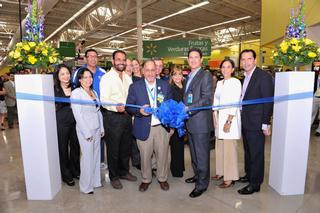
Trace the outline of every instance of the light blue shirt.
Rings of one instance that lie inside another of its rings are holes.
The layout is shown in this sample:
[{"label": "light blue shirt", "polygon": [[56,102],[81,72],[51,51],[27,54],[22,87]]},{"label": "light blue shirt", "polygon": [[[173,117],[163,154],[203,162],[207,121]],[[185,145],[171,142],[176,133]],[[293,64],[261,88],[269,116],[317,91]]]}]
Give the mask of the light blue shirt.
[{"label": "light blue shirt", "polygon": [[187,91],[191,82],[192,82],[192,80],[194,77],[198,72],[201,68],[202,67],[198,68],[198,69],[194,71],[189,73],[188,78],[188,80],[186,86],[186,90],[184,91]]}]

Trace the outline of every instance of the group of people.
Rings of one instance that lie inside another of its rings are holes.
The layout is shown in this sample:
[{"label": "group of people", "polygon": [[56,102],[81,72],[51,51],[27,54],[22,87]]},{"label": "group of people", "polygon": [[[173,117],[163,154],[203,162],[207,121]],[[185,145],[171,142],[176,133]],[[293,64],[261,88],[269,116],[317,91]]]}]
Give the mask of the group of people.
[{"label": "group of people", "polygon": [[[210,134],[215,128],[216,138],[216,175],[211,179],[218,180],[224,180],[220,187],[225,188],[232,186],[236,180],[250,183],[245,187],[237,192],[241,194],[251,194],[260,190],[264,174],[264,146],[265,136],[270,135],[270,121],[272,113],[272,103],[264,103],[239,106],[231,105],[225,108],[216,107],[221,105],[238,103],[242,101],[273,96],[274,85],[271,76],[256,66],[256,53],[252,50],[243,50],[240,55],[240,60],[245,72],[245,78],[242,86],[238,79],[232,77],[235,67],[234,62],[230,59],[222,60],[220,67],[224,78],[215,87],[212,75],[208,72],[202,69],[202,53],[200,49],[193,48],[188,51],[188,61],[191,71],[185,80],[180,66],[175,65],[162,76],[163,64],[162,59],[146,60],[141,67],[139,60],[128,60],[125,52],[119,49],[112,54],[113,67],[108,72],[97,66],[98,58],[97,52],[93,49],[87,50],[85,54],[86,65],[82,67],[72,74],[69,68],[62,64],[57,66],[54,74],[55,84],[55,96],[59,97],[72,98],[72,103],[56,103],[57,125],[61,173],[63,182],[71,186],[75,184],[74,178],[79,179],[80,191],[87,194],[94,194],[94,188],[101,186],[100,163],[104,161],[104,143],[107,148],[107,161],[111,186],[115,189],[123,189],[122,180],[137,181],[137,177],[130,172],[129,162],[131,157],[132,165],[141,170],[141,182],[139,186],[139,191],[146,192],[155,175],[161,189],[165,191],[169,190],[168,175],[170,170],[173,177],[182,177],[184,169],[184,142],[175,129],[171,129],[162,125],[159,119],[151,112],[165,101],[171,99],[185,104],[185,110],[189,115],[189,119],[185,123],[194,176],[185,180],[188,183],[194,183],[195,187],[189,195],[191,198],[197,197],[207,190],[210,180]],[[242,135],[245,153],[245,176],[239,178],[237,158],[237,141]],[[190,110],[198,107],[213,106],[213,110]]]}]

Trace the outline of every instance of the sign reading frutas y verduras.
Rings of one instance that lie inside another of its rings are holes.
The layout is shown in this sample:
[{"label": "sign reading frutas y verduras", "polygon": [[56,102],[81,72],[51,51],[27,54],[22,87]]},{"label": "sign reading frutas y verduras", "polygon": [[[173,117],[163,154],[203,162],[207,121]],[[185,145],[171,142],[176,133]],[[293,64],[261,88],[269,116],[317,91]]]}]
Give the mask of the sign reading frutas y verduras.
[{"label": "sign reading frutas y verduras", "polygon": [[199,48],[202,52],[204,57],[205,56],[210,56],[211,54],[211,40],[209,39],[204,39],[202,40],[173,40],[151,41],[143,41],[143,57],[145,58],[160,57],[180,57],[187,56],[187,54],[190,48]]}]

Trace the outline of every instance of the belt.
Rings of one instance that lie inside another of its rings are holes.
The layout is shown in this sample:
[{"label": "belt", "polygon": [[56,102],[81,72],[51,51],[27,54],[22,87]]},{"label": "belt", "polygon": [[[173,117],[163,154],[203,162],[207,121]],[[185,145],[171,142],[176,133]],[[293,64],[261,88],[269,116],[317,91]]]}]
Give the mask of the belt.
[{"label": "belt", "polygon": [[114,114],[123,115],[127,115],[128,113],[126,111],[122,112],[116,112],[108,110],[105,110],[105,113],[110,115]]},{"label": "belt", "polygon": [[162,125],[160,124],[155,124],[157,125],[153,125],[150,127],[156,127]]}]

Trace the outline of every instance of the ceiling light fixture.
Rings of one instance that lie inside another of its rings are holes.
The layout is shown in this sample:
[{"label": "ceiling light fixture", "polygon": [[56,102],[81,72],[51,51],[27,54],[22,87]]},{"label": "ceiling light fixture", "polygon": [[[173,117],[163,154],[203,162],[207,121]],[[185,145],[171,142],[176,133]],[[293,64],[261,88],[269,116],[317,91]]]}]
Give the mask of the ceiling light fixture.
[{"label": "ceiling light fixture", "polygon": [[63,24],[47,37],[44,41],[46,41],[53,37],[56,34],[71,22],[74,20],[81,14],[90,7],[97,2],[97,0],[93,0],[91,1],[80,10],[76,13],[69,19]]},{"label": "ceiling light fixture", "polygon": [[[186,32],[187,33],[198,31],[210,28],[219,26],[235,22],[250,18],[252,17],[250,16],[246,16],[244,17],[243,17],[227,21],[211,25],[199,28],[194,29]],[[180,33],[176,34],[160,38],[154,40],[163,40],[169,38],[175,37],[181,35],[183,35],[183,33]]]},{"label": "ceiling light fixture", "polygon": [[[152,21],[148,23],[142,25],[142,27],[145,27],[151,24],[153,24],[157,22],[162,21],[164,20],[172,17],[189,11],[203,6],[210,3],[208,2],[210,1],[203,1],[203,2],[193,5],[187,8],[181,10],[175,13],[169,15]],[[97,45],[117,37],[131,32],[137,29],[137,27],[134,28],[129,30],[128,30],[119,34],[113,36],[109,38],[107,38],[103,40],[88,46],[88,48],[90,48]]]}]

